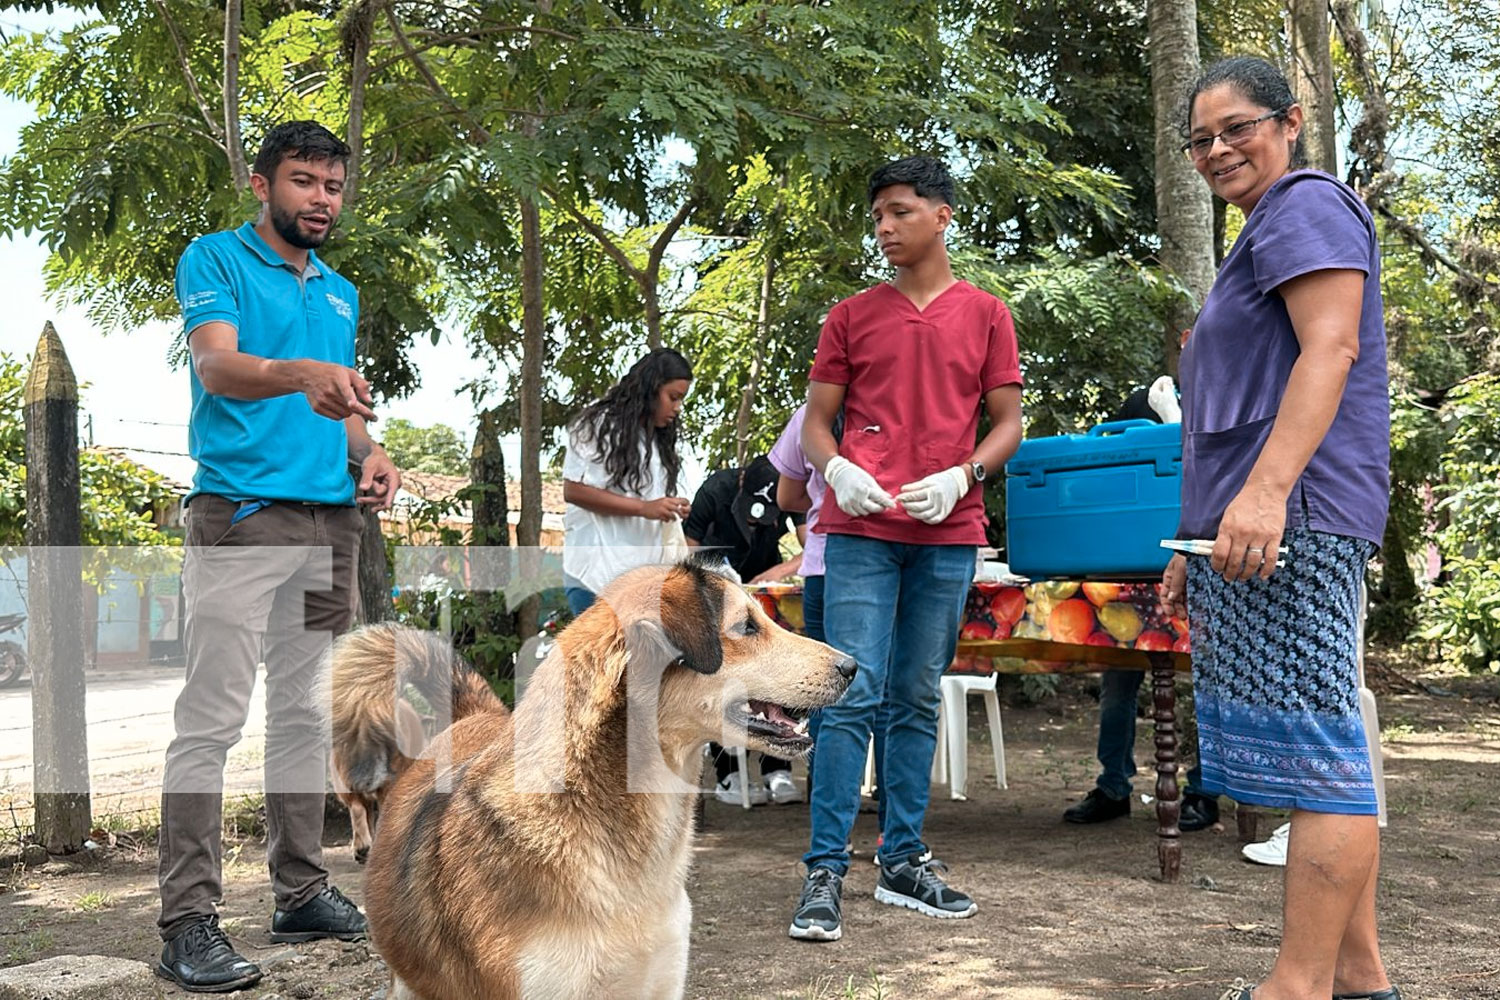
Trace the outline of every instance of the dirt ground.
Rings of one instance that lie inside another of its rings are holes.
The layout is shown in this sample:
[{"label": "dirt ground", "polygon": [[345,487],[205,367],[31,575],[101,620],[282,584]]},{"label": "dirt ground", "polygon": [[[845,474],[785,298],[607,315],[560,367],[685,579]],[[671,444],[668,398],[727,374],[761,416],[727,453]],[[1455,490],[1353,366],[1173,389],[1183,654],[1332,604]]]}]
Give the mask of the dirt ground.
[{"label": "dirt ground", "polygon": [[[1254,979],[1269,969],[1279,937],[1280,871],[1243,863],[1229,810],[1226,828],[1184,836],[1182,881],[1168,886],[1157,879],[1154,810],[1138,799],[1153,783],[1146,773],[1137,779],[1135,809],[1130,818],[1095,827],[1066,826],[1059,813],[1093,784],[1094,711],[1087,678],[1067,678],[1059,695],[1042,705],[1003,710],[1010,789],[996,790],[982,712],[971,716],[969,801],[955,802],[936,786],[925,834],[955,881],[981,904],[975,918],[941,922],[873,902],[875,816],[862,814],[853,837],[859,856],[845,885],[844,940],[831,944],[794,943],[785,932],[800,881],[798,858],[806,842],[805,806],[765,806],[747,812],[709,800],[689,888],[695,912],[688,996],[700,1000],[999,997],[1020,1000],[1145,997],[1214,998],[1238,975]],[[1386,961],[1409,1000],[1500,998],[1500,951],[1494,940],[1500,917],[1500,678],[1423,677],[1414,682],[1378,667],[1371,672],[1389,688],[1380,698],[1392,823],[1386,834],[1379,896]],[[0,966],[67,953],[105,954],[153,962],[156,951],[154,846],[124,836],[116,847],[82,863],[62,859],[0,875]],[[261,842],[250,836],[230,849],[223,921],[243,952],[268,970],[260,987],[238,995],[259,998],[382,998],[387,976],[378,956],[365,944],[322,943],[292,947],[270,944],[266,927],[271,904]],[[358,900],[362,881],[345,839],[331,828],[329,858],[336,882]],[[1141,720],[1138,758],[1149,759],[1149,722]],[[1281,820],[1271,813],[1261,820],[1263,834]],[[187,996],[162,984],[158,997]]]}]

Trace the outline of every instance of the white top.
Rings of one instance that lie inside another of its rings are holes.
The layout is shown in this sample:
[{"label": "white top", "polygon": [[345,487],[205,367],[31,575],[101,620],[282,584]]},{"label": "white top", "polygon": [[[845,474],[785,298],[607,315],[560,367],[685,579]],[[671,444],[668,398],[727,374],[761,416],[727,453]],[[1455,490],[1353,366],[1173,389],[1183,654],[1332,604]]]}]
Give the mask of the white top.
[{"label": "white top", "polygon": [[[565,513],[564,575],[570,585],[578,584],[597,594],[618,575],[639,566],[663,562],[663,522],[640,517],[600,514],[569,503]],[[596,444],[582,439],[575,425],[570,431],[563,467],[564,479],[637,499],[650,500],[667,495],[667,475],[659,454],[644,433],[641,439],[642,453],[650,452],[647,466],[648,482],[644,491],[637,492],[608,484],[608,475]]]}]

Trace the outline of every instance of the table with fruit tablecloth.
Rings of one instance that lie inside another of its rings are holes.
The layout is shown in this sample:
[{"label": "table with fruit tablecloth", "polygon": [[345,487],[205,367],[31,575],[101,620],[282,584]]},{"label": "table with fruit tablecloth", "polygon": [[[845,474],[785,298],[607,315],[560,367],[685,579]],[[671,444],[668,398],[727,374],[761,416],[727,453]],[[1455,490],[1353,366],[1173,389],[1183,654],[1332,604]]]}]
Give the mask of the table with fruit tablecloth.
[{"label": "table with fruit tablecloth", "polygon": [[[1175,674],[1190,669],[1188,628],[1184,620],[1165,616],[1158,603],[1155,583],[1137,581],[1105,582],[1050,581],[1019,586],[978,581],[970,587],[957,651],[950,673],[1060,673],[1129,669],[1149,671],[1152,679],[1157,774],[1158,858],[1163,880],[1176,881],[1180,872],[1179,796],[1175,707]],[[778,585],[752,590],[769,615],[787,628],[802,629],[801,587]]]}]

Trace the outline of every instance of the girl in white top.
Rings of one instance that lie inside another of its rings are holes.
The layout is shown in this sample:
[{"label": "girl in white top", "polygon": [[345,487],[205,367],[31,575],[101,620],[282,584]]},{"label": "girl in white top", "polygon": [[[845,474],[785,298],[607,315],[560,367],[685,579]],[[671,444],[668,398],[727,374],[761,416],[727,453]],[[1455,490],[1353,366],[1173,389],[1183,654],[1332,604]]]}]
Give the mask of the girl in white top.
[{"label": "girl in white top", "polygon": [[680,521],[691,510],[690,500],[677,495],[680,460],[677,451],[677,420],[692,377],[690,364],[675,350],[663,348],[650,351],[599,399],[589,404],[570,424],[564,467],[565,530],[564,573],[569,610],[576,616],[589,606],[603,586],[628,569],[664,560],[664,523]]}]

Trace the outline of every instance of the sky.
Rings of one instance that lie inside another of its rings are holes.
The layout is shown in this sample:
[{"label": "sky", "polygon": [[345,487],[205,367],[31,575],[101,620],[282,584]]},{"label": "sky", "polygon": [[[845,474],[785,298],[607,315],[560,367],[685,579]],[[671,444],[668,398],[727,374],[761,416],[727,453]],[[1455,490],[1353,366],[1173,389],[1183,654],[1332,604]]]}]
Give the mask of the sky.
[{"label": "sky", "polygon": [[[172,369],[167,357],[178,327],[169,323],[104,334],[79,307],[64,308],[48,299],[42,274],[47,252],[36,237],[16,236],[0,239],[0,300],[10,303],[0,324],[0,352],[22,360],[31,355],[47,321],[55,326],[81,386],[80,432],[85,443],[134,449],[133,458],[181,482],[190,483],[193,465],[186,455],[190,381],[185,368]],[[410,398],[383,403],[376,411],[380,419],[403,418],[421,427],[444,422],[471,440],[474,409],[466,394],[457,395],[459,387],[473,377],[474,363],[461,339],[445,336],[437,346],[422,338],[412,354],[423,384]],[[0,159],[15,153],[21,128],[35,117],[29,105],[0,96]],[[0,18],[4,34],[62,23],[48,14],[7,11]],[[505,449],[508,468],[519,468],[518,442],[510,441]]]}]

